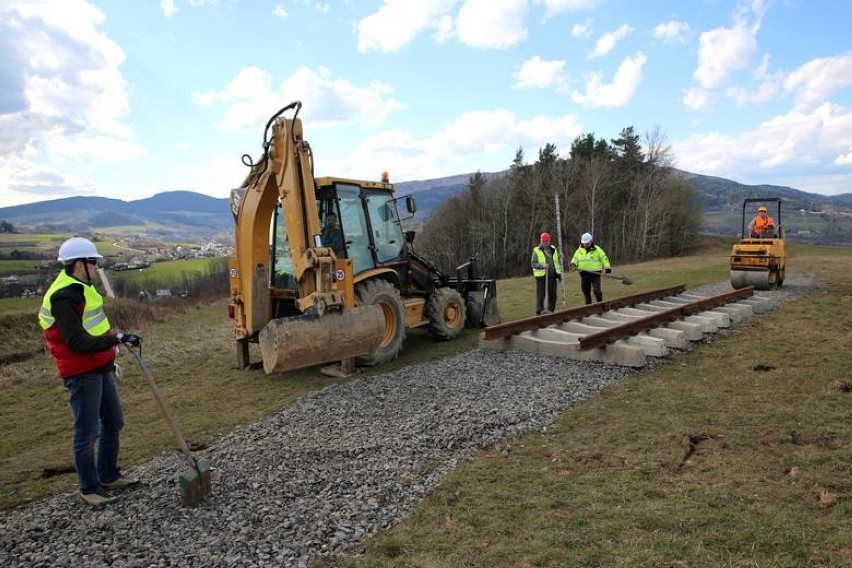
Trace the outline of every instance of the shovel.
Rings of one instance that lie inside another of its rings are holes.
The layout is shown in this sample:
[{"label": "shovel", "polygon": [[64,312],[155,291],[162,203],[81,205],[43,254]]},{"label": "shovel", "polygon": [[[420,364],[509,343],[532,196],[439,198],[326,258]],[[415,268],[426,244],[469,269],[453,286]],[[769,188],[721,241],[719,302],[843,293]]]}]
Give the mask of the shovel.
[{"label": "shovel", "polygon": [[[618,280],[624,285],[633,285],[633,280],[626,276],[619,276],[611,273],[609,274],[602,274],[607,277]],[[577,270],[580,272],[585,272],[585,273],[601,275],[601,273],[582,270]]]},{"label": "shovel", "polygon": [[156,401],[174,434],[183,453],[192,468],[181,473],[179,477],[181,492],[181,502],[183,506],[192,506],[198,503],[210,492],[212,483],[210,467],[210,461],[205,459],[198,460],[193,457],[182,434],[177,425],[153,377],[141,356],[141,344],[138,349],[138,353],[128,346],[127,348],[137,361],[143,374],[150,386]]}]

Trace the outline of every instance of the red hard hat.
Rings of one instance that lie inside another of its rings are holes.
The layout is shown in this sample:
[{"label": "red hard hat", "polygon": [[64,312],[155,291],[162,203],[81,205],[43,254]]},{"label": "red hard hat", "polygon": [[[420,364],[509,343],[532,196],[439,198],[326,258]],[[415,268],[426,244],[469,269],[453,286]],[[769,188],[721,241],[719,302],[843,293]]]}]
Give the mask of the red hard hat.
[{"label": "red hard hat", "polygon": [[550,234],[546,232],[542,232],[540,236],[540,241],[543,242],[550,242],[551,238]]}]

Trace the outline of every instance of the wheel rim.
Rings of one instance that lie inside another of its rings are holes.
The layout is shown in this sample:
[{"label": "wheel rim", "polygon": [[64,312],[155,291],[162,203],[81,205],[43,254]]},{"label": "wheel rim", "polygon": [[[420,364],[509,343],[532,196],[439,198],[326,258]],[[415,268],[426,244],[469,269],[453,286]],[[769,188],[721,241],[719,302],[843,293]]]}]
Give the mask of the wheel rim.
[{"label": "wheel rim", "polygon": [[459,323],[461,316],[461,311],[458,305],[454,303],[449,303],[444,310],[443,317],[445,322],[448,327],[453,328],[457,327]]},{"label": "wheel rim", "polygon": [[384,317],[385,322],[384,331],[380,347],[385,347],[392,341],[395,335],[396,327],[396,322],[394,310],[392,305],[384,302],[380,304]]}]

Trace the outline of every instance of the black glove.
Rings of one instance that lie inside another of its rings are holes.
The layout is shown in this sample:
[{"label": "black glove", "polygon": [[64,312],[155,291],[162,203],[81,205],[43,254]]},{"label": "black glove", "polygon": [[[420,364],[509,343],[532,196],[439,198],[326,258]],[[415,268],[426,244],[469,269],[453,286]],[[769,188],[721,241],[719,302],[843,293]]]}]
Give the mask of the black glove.
[{"label": "black glove", "polygon": [[605,271],[606,274],[611,274],[611,268],[606,268]]},{"label": "black glove", "polygon": [[569,265],[569,269],[571,270],[575,270],[575,272],[578,268],[577,264],[572,263]]},{"label": "black glove", "polygon": [[139,336],[134,334],[118,332],[116,336],[119,342],[136,347],[141,346],[142,338]]},{"label": "black glove", "polygon": [[556,274],[556,280],[561,281],[562,275],[560,274]]}]

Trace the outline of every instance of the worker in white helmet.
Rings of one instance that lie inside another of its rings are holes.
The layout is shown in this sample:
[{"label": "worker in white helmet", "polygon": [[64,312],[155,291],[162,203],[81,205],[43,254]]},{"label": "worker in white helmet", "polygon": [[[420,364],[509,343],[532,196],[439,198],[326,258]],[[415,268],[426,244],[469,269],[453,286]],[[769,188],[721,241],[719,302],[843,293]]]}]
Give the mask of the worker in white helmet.
[{"label": "worker in white helmet", "polygon": [[592,234],[587,232],[581,236],[581,243],[572,257],[569,268],[580,272],[581,282],[581,288],[586,304],[592,304],[592,290],[597,302],[603,302],[603,297],[601,286],[601,275],[602,271],[607,275],[611,274],[611,266],[608,258],[604,250],[594,243]]},{"label": "worker in white helmet", "polygon": [[[73,236],[59,247],[58,259],[64,267],[45,294],[38,317],[49,350],[54,359],[58,372],[70,394],[70,403],[74,418],[73,451],[81,498],[88,505],[100,507],[117,499],[105,491],[130,487],[139,483],[123,475],[118,464],[119,434],[124,425],[122,410],[115,379],[116,346],[121,342],[138,347],[142,341],[138,335],[127,333],[113,333],[108,319],[103,309],[103,299],[92,283],[98,262],[103,258],[89,239]],[[97,441],[97,457],[93,450]]]}]

